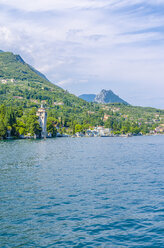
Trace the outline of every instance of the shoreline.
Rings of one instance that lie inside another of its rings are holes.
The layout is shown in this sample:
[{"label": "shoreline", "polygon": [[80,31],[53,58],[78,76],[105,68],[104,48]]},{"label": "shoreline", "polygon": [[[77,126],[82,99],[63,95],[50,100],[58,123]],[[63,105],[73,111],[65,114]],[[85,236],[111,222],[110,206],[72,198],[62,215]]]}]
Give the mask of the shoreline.
[{"label": "shoreline", "polygon": [[0,143],[2,141],[7,141],[24,140],[43,140],[59,138],[128,138],[135,137],[152,136],[160,136],[164,135],[164,133],[160,133],[162,134],[148,134],[132,135],[119,135],[103,136],[89,136],[83,135],[85,136],[68,135],[63,135],[62,137],[62,135],[54,137],[38,138],[31,137],[19,138],[12,137],[3,139],[0,139]]}]

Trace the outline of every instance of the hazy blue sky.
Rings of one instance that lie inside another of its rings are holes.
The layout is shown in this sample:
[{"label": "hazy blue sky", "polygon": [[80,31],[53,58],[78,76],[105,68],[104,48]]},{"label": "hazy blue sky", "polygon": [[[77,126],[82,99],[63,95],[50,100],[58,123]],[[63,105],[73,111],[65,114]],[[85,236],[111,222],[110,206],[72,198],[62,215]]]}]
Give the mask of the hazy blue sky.
[{"label": "hazy blue sky", "polygon": [[164,108],[164,0],[0,0],[0,49],[6,51],[11,51],[21,55],[25,61],[46,75],[50,81],[77,95],[84,93],[97,93],[103,88],[112,90],[121,97],[132,104],[136,105],[151,106]]}]

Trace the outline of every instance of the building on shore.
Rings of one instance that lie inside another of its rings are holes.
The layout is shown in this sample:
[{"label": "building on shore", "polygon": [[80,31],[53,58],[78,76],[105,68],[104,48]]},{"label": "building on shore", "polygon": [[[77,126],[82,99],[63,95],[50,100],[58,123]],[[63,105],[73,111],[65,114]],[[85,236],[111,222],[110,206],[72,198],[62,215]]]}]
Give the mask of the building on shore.
[{"label": "building on shore", "polygon": [[47,136],[47,126],[46,128],[47,124],[47,114],[46,110],[43,106],[42,104],[41,107],[42,108],[39,108],[36,114],[39,118],[39,122],[40,126],[42,129],[41,136],[42,138],[46,138]]},{"label": "building on shore", "polygon": [[98,126],[91,130],[91,129],[86,130],[85,135],[88,137],[106,137],[111,136],[111,130],[112,132],[111,128],[105,128],[102,126]]},{"label": "building on shore", "polygon": [[98,136],[103,137],[110,136],[111,134],[111,130],[112,132],[111,128],[105,128],[102,126],[97,126],[99,127],[95,127],[94,130],[94,131],[98,133]]},{"label": "building on shore", "polygon": [[155,128],[155,133],[164,133],[164,124],[161,124],[161,125]]}]

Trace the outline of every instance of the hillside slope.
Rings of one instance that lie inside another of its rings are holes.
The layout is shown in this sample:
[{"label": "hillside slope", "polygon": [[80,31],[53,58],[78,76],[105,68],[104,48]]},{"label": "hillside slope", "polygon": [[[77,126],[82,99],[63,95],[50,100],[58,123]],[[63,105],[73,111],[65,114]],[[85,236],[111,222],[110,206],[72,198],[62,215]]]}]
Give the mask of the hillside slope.
[{"label": "hillside slope", "polygon": [[[83,100],[63,89],[53,84],[46,79],[41,73],[37,71],[32,67],[27,64],[19,55],[15,55],[9,52],[2,52],[0,55],[0,105],[3,104],[6,106],[10,106],[22,108],[25,110],[34,107],[38,108],[43,103],[47,110],[49,115],[60,119],[62,123],[75,121],[78,122],[82,122],[89,119],[92,124],[95,125],[101,123],[102,115],[99,111],[100,107],[95,104],[87,102]],[[90,116],[89,112],[92,112],[92,116]]]},{"label": "hillside slope", "polygon": [[2,52],[0,55],[0,103],[6,102],[6,104],[11,103],[17,102],[21,100],[25,103],[31,102],[35,102],[35,104],[40,104],[43,100],[45,104],[52,105],[56,102],[70,103],[79,104],[85,104],[84,101],[75,96],[71,94],[59,87],[49,82],[44,75],[36,70],[31,66],[24,62],[24,61],[19,55],[15,55],[9,52]]},{"label": "hillside slope", "polygon": [[36,70],[31,66],[24,62],[20,55],[14,55],[13,53],[9,52],[5,52],[1,51],[0,56],[0,79],[12,79],[12,78],[16,80],[29,80],[35,82],[37,81],[41,83],[45,83],[49,82],[44,75],[39,72]]}]

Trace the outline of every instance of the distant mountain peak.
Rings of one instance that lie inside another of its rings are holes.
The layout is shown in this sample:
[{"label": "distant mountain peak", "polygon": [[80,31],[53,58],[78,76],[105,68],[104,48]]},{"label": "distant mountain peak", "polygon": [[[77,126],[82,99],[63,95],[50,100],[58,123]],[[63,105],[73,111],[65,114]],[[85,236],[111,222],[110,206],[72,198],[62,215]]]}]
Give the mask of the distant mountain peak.
[{"label": "distant mountain peak", "polygon": [[94,102],[101,103],[119,103],[128,104],[127,102],[122,99],[111,90],[108,90],[102,89],[100,93],[96,95],[95,100],[94,98]]},{"label": "distant mountain peak", "polygon": [[89,102],[92,102],[103,103],[101,104],[106,103],[122,103],[128,105],[128,103],[115,94],[111,89],[109,90],[102,89],[100,93],[96,95],[94,94],[84,94],[79,96],[79,98],[80,98]]}]

